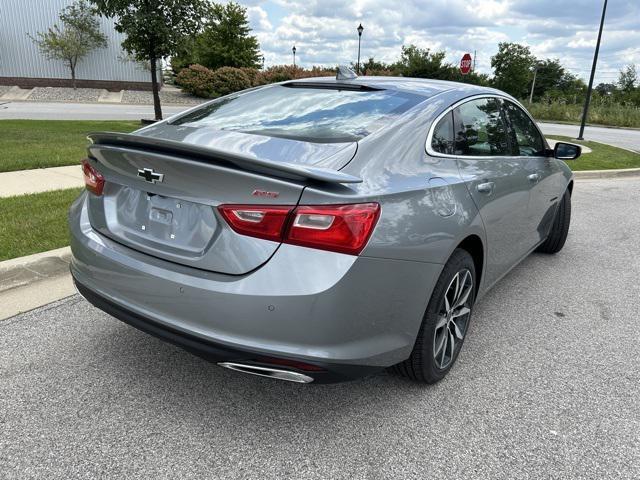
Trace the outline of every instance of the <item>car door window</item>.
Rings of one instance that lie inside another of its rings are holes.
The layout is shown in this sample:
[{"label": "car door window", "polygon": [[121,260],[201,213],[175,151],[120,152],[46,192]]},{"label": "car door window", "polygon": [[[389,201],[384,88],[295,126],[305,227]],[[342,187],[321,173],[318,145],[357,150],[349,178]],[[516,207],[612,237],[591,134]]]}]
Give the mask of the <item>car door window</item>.
[{"label": "car door window", "polygon": [[482,98],[467,102],[454,109],[455,141],[455,154],[466,156],[501,156],[510,155],[510,150],[507,133],[507,127],[501,112],[499,99],[493,98]]},{"label": "car door window", "polygon": [[538,129],[530,118],[522,109],[512,102],[508,101],[504,101],[503,106],[509,125],[509,133],[513,150],[513,155],[526,156],[543,156],[546,148],[543,138]]},{"label": "car door window", "polygon": [[434,130],[431,145],[432,150],[439,153],[450,154],[454,153],[453,117],[452,112],[451,111],[439,121]]}]

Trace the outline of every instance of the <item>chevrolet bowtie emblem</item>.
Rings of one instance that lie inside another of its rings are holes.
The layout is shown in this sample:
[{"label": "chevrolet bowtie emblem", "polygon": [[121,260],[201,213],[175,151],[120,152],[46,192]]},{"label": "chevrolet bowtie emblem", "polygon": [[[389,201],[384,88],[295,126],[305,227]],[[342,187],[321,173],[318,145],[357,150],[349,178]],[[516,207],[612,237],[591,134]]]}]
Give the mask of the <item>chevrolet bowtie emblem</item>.
[{"label": "chevrolet bowtie emblem", "polygon": [[154,170],[149,168],[142,169],[138,169],[137,176],[144,178],[144,180],[150,183],[158,183],[163,182],[164,174],[154,172]]}]

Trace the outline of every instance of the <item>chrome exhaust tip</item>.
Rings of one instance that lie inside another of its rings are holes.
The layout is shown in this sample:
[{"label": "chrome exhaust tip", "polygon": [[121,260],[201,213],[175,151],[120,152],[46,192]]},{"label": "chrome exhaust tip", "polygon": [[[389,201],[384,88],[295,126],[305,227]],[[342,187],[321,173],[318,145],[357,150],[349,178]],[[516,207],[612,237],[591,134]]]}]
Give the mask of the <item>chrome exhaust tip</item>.
[{"label": "chrome exhaust tip", "polygon": [[229,362],[221,362],[217,364],[224,368],[249,374],[298,383],[311,383],[314,379],[307,375],[301,373],[267,367]]}]

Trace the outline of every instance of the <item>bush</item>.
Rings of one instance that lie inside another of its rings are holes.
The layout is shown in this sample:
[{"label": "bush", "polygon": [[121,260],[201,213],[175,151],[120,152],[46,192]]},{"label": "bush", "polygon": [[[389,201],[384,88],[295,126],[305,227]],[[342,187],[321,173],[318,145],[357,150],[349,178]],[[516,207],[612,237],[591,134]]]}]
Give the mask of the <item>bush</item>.
[{"label": "bush", "polygon": [[222,67],[214,70],[212,77],[212,89],[214,93],[214,97],[222,96],[252,87],[252,82],[248,75],[241,68],[227,67]]},{"label": "bush", "polygon": [[259,86],[264,84],[263,82],[262,75],[260,71],[254,68],[243,67],[239,69],[249,78],[252,87]]},{"label": "bush", "polygon": [[230,67],[222,67],[213,71],[201,65],[195,64],[181,70],[176,78],[176,83],[183,88],[183,90],[196,96],[204,98],[214,98],[252,87],[254,84],[249,75],[258,76],[257,70],[249,69],[242,69]]},{"label": "bush", "polygon": [[182,68],[176,77],[176,83],[183,88],[183,90],[196,96],[204,98],[210,98],[214,95],[213,82],[213,72],[209,69],[201,65],[195,64],[183,69]]},{"label": "bush", "polygon": [[[238,91],[257,86],[298,79],[328,76],[332,77],[336,75],[336,70],[332,68],[314,67],[307,69],[285,65],[273,66],[264,71],[260,71],[252,68],[245,68],[223,67],[213,71],[201,65],[195,64],[181,70],[176,78],[176,83],[187,92],[200,97],[209,98],[214,98]],[[384,69],[368,71],[368,75],[395,75],[393,70]]]},{"label": "bush", "polygon": [[270,67],[261,73],[261,84],[266,84],[292,80],[296,78],[296,70],[301,70],[292,66],[286,65],[281,65]]}]

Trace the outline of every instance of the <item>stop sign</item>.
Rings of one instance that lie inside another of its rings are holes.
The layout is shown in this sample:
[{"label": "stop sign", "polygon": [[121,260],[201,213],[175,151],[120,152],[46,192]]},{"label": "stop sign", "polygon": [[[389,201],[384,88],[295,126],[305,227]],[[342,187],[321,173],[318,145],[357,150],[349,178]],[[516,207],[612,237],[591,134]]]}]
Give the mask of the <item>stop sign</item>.
[{"label": "stop sign", "polygon": [[471,55],[469,53],[465,53],[460,62],[460,71],[462,75],[466,75],[467,74],[471,71],[472,59]]}]

